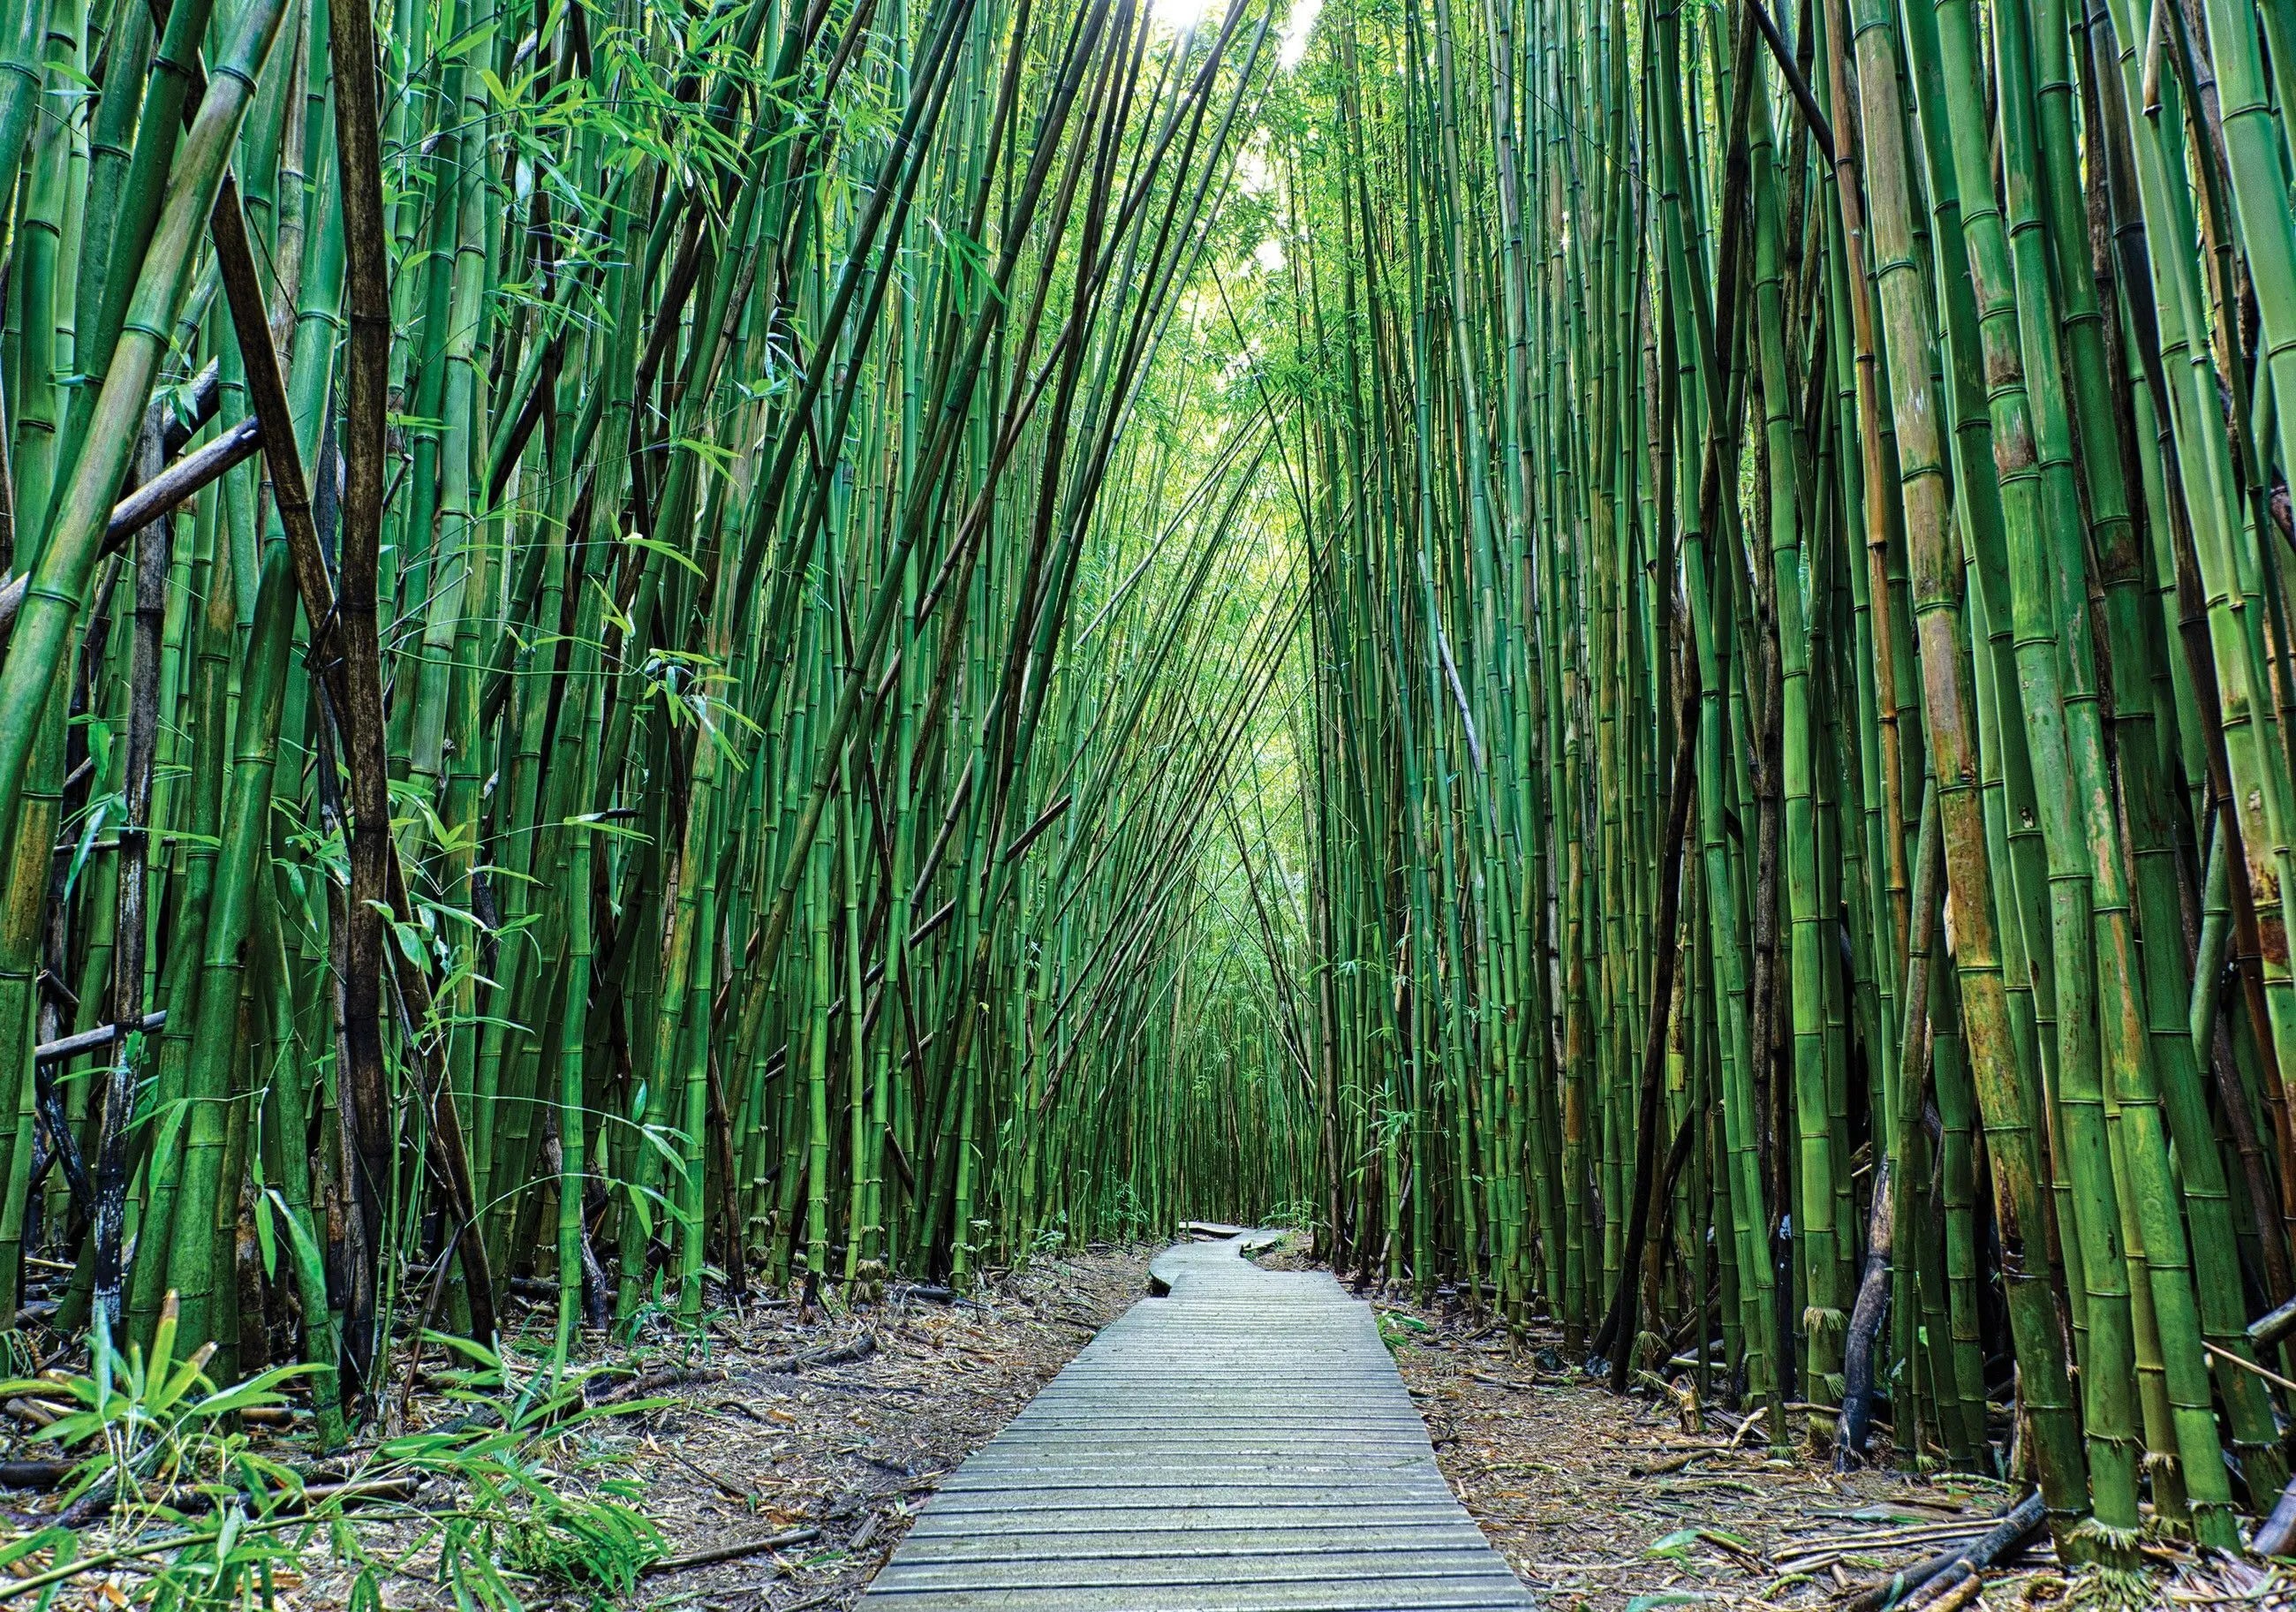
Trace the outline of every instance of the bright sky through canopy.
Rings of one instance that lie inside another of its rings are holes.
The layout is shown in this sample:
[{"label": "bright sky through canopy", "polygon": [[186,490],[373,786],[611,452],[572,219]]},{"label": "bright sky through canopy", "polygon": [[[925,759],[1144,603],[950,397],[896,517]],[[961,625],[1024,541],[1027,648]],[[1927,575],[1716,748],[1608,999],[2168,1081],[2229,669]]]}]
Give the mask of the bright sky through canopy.
[{"label": "bright sky through canopy", "polygon": [[1152,13],[1158,21],[1176,33],[1193,29],[1210,20],[1214,8],[1214,0],[1151,0]]},{"label": "bright sky through canopy", "polygon": [[[1303,59],[1324,0],[1293,0],[1281,27],[1280,66],[1287,70],[1296,68]],[[1160,24],[1176,34],[1215,22],[1219,7],[1218,0],[1151,0],[1151,13]]]}]

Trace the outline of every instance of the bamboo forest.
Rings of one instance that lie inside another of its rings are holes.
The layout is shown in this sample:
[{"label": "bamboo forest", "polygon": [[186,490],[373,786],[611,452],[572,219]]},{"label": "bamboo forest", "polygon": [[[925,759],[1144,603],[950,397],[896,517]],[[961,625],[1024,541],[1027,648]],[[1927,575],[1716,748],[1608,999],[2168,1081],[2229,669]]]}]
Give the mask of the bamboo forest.
[{"label": "bamboo forest", "polygon": [[[643,1505],[554,1500],[545,1452],[712,1360],[736,1317],[812,1349],[871,1314],[988,1328],[1029,1274],[1201,1230],[1274,1227],[1391,1332],[1446,1315],[1527,1437],[1558,1397],[1726,1429],[1751,1470],[1976,1485],[2067,1573],[2159,1567],[2296,1555],[2296,989],[2285,891],[2296,864],[2296,0],[0,0],[0,1356],[1,1603],[272,1607],[298,1539],[429,1525],[463,1608],[551,1604],[550,1528],[594,1553],[593,1605],[666,1605]],[[1983,1606],[1972,1560],[1857,1603]],[[411,1500],[415,1469],[463,1485],[455,1523]]]}]

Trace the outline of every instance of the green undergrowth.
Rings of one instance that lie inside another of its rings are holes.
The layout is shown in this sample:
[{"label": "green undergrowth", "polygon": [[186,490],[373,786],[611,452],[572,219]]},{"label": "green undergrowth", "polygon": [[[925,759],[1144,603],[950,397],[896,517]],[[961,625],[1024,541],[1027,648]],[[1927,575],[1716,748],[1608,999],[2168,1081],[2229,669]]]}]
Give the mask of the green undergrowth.
[{"label": "green undergrowth", "polygon": [[327,1455],[307,1444],[257,1442],[250,1425],[289,1408],[284,1388],[309,1367],[281,1366],[219,1389],[208,1375],[211,1345],[178,1360],[172,1311],[158,1328],[152,1350],[98,1359],[84,1372],[53,1369],[0,1384],[0,1399],[31,1398],[66,1411],[42,1433],[72,1463],[47,1512],[16,1519],[23,1531],[0,1549],[0,1608],[36,1612],[94,1598],[114,1607],[176,1612],[295,1607],[307,1581],[353,1612],[406,1603],[406,1591],[422,1585],[464,1612],[513,1612],[537,1600],[603,1607],[627,1598],[668,1547],[637,1503],[639,1488],[596,1437],[604,1420],[660,1407],[659,1398],[593,1405],[586,1390],[599,1369],[563,1371],[435,1334],[425,1341],[460,1358],[433,1376],[448,1404],[433,1427]]}]

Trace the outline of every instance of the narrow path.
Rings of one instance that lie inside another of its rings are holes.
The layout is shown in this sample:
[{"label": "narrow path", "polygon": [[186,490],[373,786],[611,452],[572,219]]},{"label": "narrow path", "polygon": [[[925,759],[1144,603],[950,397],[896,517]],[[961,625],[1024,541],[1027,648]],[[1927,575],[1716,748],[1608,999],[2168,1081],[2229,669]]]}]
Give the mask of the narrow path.
[{"label": "narrow path", "polygon": [[969,1458],[931,1501],[863,1600],[880,1612],[1434,1612],[1452,1608],[1529,1608],[1536,1604],[1455,1501],[1366,1304],[1349,1297],[1329,1273],[1264,1272],[1241,1257],[1250,1234],[1168,1250],[1151,1268],[1170,1295],[1144,1300],[1103,1330],[996,1438]]}]

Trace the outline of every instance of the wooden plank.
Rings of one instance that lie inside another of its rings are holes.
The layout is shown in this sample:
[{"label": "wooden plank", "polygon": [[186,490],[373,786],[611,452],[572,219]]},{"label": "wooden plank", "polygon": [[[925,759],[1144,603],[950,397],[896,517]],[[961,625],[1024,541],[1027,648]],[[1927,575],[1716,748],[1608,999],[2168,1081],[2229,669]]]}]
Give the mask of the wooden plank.
[{"label": "wooden plank", "polygon": [[1459,1506],[1436,1466],[1423,1423],[1404,1390],[1367,1305],[1348,1296],[1328,1273],[1264,1272],[1240,1256],[1269,1234],[1240,1230],[1220,1242],[1182,1244],[1156,1258],[1152,1282],[1170,1295],[1145,1300],[1103,1331],[998,1436],[953,1473],[864,1596],[875,1612],[1478,1612],[1536,1604]]}]

